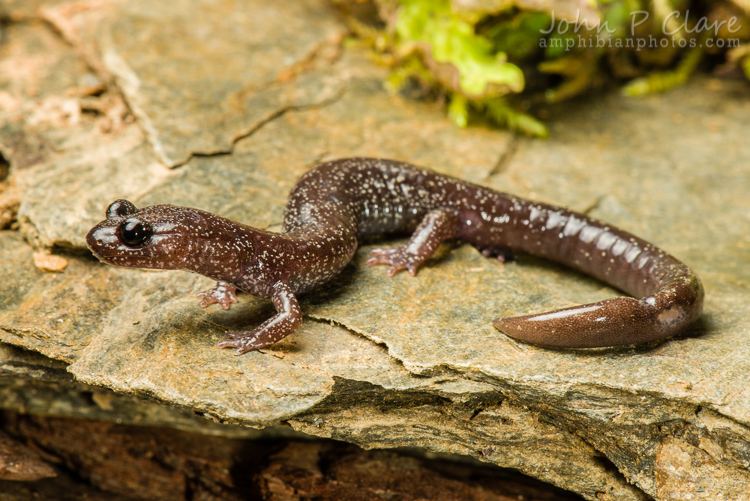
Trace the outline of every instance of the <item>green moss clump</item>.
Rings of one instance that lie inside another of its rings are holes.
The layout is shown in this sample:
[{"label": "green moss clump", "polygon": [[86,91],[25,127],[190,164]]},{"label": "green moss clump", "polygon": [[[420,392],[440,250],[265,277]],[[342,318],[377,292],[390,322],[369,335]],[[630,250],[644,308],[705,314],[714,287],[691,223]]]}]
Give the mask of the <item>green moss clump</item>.
[{"label": "green moss clump", "polygon": [[412,46],[416,50],[420,50],[428,62],[427,67],[445,65],[443,69],[435,68],[438,74],[444,73],[443,83],[455,91],[468,97],[478,98],[510,92],[521,92],[524,87],[524,75],[519,67],[507,61],[505,53],[495,50],[491,41],[485,37],[475,33],[474,26],[451,11],[449,0],[402,0],[395,26],[396,39],[400,44]]},{"label": "green moss clump", "polygon": [[[634,96],[665,91],[685,82],[708,56],[713,60],[725,55],[728,67],[744,72],[750,81],[750,15],[728,0],[713,3],[702,0],[561,0],[542,4],[555,6],[556,11],[542,12],[537,0],[372,0],[384,23],[379,29],[353,20],[352,27],[393,69],[387,86],[394,92],[414,84],[446,102],[448,115],[458,125],[465,128],[476,114],[500,125],[531,136],[544,137],[548,134],[542,122],[526,112],[606,86],[621,85],[623,93]],[[333,0],[340,4],[361,4],[366,0]]]}]

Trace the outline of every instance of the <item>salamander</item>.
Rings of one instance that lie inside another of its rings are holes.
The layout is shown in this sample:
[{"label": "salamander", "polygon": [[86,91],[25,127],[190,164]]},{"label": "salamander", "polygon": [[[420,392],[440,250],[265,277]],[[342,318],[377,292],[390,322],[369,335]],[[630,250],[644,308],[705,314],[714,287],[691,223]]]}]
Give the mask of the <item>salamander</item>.
[{"label": "salamander", "polygon": [[493,320],[495,328],[512,338],[543,347],[582,348],[627,345],[665,339],[685,331],[701,314],[705,294],[700,280],[688,266],[654,245],[613,226],[574,211],[517,197],[398,161],[368,158],[347,158],[324,163],[304,174],[290,193],[280,233],[256,229],[198,209],[159,204],[139,209],[127,200],[116,200],[106,209],[106,219],[90,229],[85,241],[99,261],[116,266],[192,271],[217,281],[217,286],[200,294],[202,307],[217,303],[226,310],[235,302],[237,289],[271,300],[278,312],[255,329],[230,333],[217,346],[234,349],[240,354],[268,346],[291,334],[303,321],[297,297],[332,279],[352,258],[362,237],[393,233],[412,233],[405,245],[373,250],[367,265],[386,264],[388,276],[404,269],[413,276],[444,240],[453,239],[472,244],[485,255],[504,260],[510,252],[520,251],[561,263],[601,280],[632,296],[614,298],[555,311]]}]

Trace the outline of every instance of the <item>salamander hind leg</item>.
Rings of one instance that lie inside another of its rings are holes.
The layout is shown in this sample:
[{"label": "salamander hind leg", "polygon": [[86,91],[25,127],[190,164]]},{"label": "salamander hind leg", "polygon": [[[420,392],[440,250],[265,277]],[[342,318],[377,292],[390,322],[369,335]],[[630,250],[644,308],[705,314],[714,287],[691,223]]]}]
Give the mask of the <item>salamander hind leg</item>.
[{"label": "salamander hind leg", "polygon": [[428,212],[422,220],[406,245],[387,248],[379,248],[371,251],[372,257],[366,261],[368,265],[383,264],[391,265],[386,274],[392,276],[401,269],[406,269],[413,277],[421,264],[434,254],[441,242],[457,236],[459,213],[456,209],[442,208]]},{"label": "salamander hind leg", "polygon": [[499,262],[503,263],[513,261],[516,259],[516,255],[509,247],[491,246],[487,247],[477,247],[483,256],[488,257],[495,257]]}]

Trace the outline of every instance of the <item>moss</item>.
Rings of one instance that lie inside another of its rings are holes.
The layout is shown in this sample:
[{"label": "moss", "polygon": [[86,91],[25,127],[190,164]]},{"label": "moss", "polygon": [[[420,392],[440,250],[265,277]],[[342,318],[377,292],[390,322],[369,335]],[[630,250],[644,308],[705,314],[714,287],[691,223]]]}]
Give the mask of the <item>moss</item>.
[{"label": "moss", "polygon": [[439,80],[456,92],[469,97],[478,98],[510,92],[521,92],[524,87],[524,76],[519,67],[507,61],[505,53],[493,49],[491,40],[475,33],[473,25],[452,12],[448,0],[402,0],[395,27],[397,44],[412,45],[423,52],[423,56],[429,61],[428,66],[447,65],[451,67],[444,70],[445,78],[441,74],[441,70],[436,70]]},{"label": "moss", "polygon": [[[547,103],[563,101],[592,90],[622,84],[623,93],[633,96],[666,91],[685,82],[710,55],[712,62],[726,55],[728,65],[750,78],[750,61],[746,43],[750,38],[750,15],[732,3],[697,0],[561,0],[550,3],[557,11],[538,11],[539,1],[524,0],[374,0],[384,21],[382,29],[354,29],[372,41],[371,45],[393,69],[388,85],[394,93],[416,81],[429,94],[442,98],[447,105],[447,113],[458,126],[466,127],[476,113],[496,124],[533,136],[544,137],[548,133],[543,124],[523,109],[536,110]],[[361,0],[333,0],[339,3],[357,2]],[[709,51],[707,42],[714,42]]]}]

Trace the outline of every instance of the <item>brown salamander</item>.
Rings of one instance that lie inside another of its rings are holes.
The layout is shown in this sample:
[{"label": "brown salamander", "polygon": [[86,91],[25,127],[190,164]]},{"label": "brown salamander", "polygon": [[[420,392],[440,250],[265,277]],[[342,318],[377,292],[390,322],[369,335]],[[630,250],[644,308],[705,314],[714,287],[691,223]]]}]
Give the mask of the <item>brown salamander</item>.
[{"label": "brown salamander", "polygon": [[214,289],[201,293],[201,307],[216,303],[226,310],[236,301],[236,289],[271,299],[278,313],[251,331],[230,333],[218,346],[235,348],[239,354],[271,345],[294,331],[303,321],[296,295],[312,290],[340,272],[353,256],[362,236],[401,232],[413,232],[406,245],[374,250],[368,264],[387,264],[389,276],[404,268],[412,275],[445,239],[458,239],[472,244],[486,255],[504,259],[510,248],[559,262],[595,277],[635,297],[618,297],[594,303],[541,314],[495,319],[495,327],[512,338],[542,346],[579,348],[624,345],[668,338],[685,330],[701,315],[704,293],[700,280],[689,267],[654,245],[610,225],[566,209],[523,199],[397,161],[365,158],[350,158],[324,163],[305,174],[290,193],[280,234],[260,230],[196,209],[161,204],[139,209],[126,200],[117,200],[108,207],[105,220],[95,226],[86,237],[89,248],[103,262],[119,266],[193,271],[219,281]]}]

